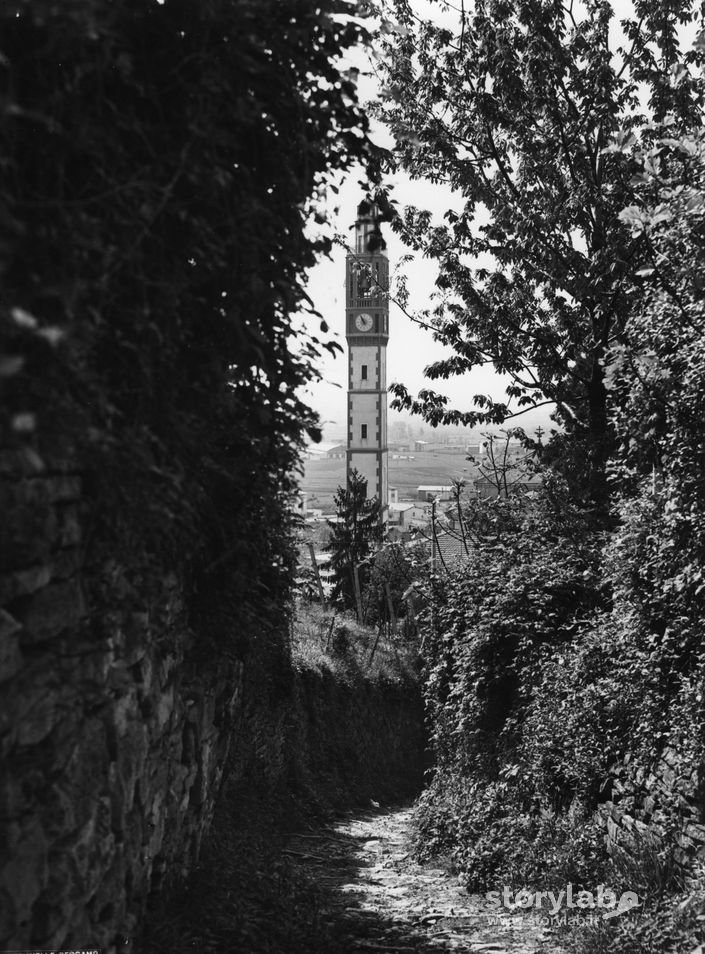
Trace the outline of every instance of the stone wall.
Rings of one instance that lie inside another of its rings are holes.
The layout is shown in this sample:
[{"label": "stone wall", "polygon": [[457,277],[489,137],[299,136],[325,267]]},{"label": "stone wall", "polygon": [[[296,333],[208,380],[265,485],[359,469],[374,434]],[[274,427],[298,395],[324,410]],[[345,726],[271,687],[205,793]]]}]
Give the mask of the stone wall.
[{"label": "stone wall", "polygon": [[187,875],[198,857],[229,765],[233,791],[263,783],[265,792],[331,805],[402,794],[420,788],[423,765],[423,715],[417,687],[402,682],[369,682],[357,671],[293,670],[270,633],[244,663],[232,657],[199,652],[198,637],[187,624],[179,581],[169,574],[147,582],[139,577],[140,559],[128,566],[88,545],[95,505],[71,461],[43,457],[28,448],[0,452],[0,744],[0,949],[100,948],[107,954],[125,949],[140,930],[144,913],[160,893]]},{"label": "stone wall", "polygon": [[238,781],[259,785],[265,796],[299,797],[312,808],[339,808],[410,795],[421,790],[423,781],[425,742],[423,706],[419,687],[408,679],[390,681],[368,678],[356,668],[343,675],[328,669],[300,668],[291,672],[287,680],[271,687],[268,697],[263,695],[264,678],[250,674],[246,680],[242,729],[234,743],[231,765],[232,790],[236,790]]},{"label": "stone wall", "polygon": [[[148,600],[116,560],[86,569],[83,563],[91,516],[82,498],[82,478],[68,461],[43,459],[27,448],[0,453],[0,801],[0,949],[90,947],[116,950],[133,932],[151,893],[192,866],[212,814],[235,722],[241,707],[243,668],[237,661],[189,662],[194,638],[185,621],[178,581],[167,577]],[[97,611],[96,586],[112,594],[107,607]]]},{"label": "stone wall", "polygon": [[285,679],[262,678],[247,667],[242,728],[233,741],[230,766],[198,867],[186,884],[155,897],[135,942],[133,954],[189,954],[196,950],[250,952],[307,950],[311,930],[318,941],[328,935],[319,920],[322,900],[331,885],[310,883],[291,868],[291,833],[304,832],[307,839],[327,830],[326,822],[343,810],[369,810],[376,803],[396,803],[418,793],[423,783],[425,739],[420,688],[410,674],[405,678],[371,676],[353,660],[343,667],[338,657],[332,667],[299,661]]}]

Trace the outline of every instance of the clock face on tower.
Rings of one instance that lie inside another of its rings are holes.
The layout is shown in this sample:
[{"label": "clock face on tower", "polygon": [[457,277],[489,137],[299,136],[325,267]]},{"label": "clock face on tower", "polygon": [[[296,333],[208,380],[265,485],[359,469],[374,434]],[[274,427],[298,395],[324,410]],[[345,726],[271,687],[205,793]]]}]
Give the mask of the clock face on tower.
[{"label": "clock face on tower", "polygon": [[373,319],[371,315],[367,313],[359,313],[355,319],[355,325],[358,330],[362,332],[369,332],[373,326]]}]

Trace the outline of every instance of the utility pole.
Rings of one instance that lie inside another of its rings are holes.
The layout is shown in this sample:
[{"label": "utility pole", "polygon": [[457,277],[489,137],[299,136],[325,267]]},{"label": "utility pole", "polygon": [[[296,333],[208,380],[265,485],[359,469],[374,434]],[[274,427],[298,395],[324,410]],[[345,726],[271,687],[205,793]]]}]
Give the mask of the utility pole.
[{"label": "utility pole", "polygon": [[308,543],[312,565],[318,588],[321,604],[325,606],[325,596],[314,546],[313,542]]},{"label": "utility pole", "polygon": [[397,622],[395,613],[389,584],[385,581],[384,586],[386,596],[391,629],[393,634],[396,634],[397,628]]},{"label": "utility pole", "polygon": [[363,622],[363,612],[358,567],[354,562],[352,565],[352,570],[353,584],[357,611],[358,621],[361,625]]}]

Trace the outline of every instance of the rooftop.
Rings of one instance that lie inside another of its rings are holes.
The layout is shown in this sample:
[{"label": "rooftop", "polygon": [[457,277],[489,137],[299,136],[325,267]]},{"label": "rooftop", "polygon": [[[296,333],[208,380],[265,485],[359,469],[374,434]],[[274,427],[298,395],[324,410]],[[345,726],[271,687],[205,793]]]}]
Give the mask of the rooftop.
[{"label": "rooftop", "polygon": [[[435,535],[434,542],[434,556],[438,556],[445,565],[468,559],[469,555],[466,549],[466,545],[459,534],[444,532],[439,532]],[[467,545],[468,549],[472,549],[472,545],[468,541]]]}]

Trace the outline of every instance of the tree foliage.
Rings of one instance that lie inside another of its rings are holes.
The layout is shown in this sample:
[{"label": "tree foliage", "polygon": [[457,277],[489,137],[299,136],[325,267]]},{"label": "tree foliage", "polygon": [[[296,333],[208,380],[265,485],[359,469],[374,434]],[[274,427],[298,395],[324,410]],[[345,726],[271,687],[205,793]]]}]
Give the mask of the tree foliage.
[{"label": "tree foliage", "polygon": [[357,611],[357,600],[367,588],[372,575],[372,558],[376,547],[382,538],[383,528],[380,521],[380,501],[375,497],[367,497],[367,480],[354,468],[349,475],[347,488],[339,487],[334,498],[336,513],[336,521],[330,521],[331,535],[328,548],[331,553],[331,566],[334,575],[333,590],[333,599],[340,602],[344,608]]},{"label": "tree foliage", "polygon": [[306,302],[303,274],[329,246],[307,227],[329,175],[367,154],[366,119],[357,105],[354,86],[335,66],[336,57],[362,35],[343,0],[286,3],[225,0],[147,0],[121,5],[103,0],[21,0],[0,10],[2,241],[0,257],[3,291],[0,319],[8,360],[3,366],[6,439],[28,449],[78,453],[94,506],[91,545],[105,559],[121,553],[135,577],[177,567],[200,614],[212,613],[216,591],[231,620],[218,625],[225,640],[243,628],[232,625],[232,616],[281,617],[290,575],[288,500],[299,447],[306,432],[317,435],[317,420],[296,394],[298,386],[313,375],[311,362],[326,343],[318,333],[294,344],[291,315]]},{"label": "tree foliage", "polygon": [[[387,210],[400,234],[439,264],[437,308],[423,318],[452,355],[427,369],[430,379],[444,379],[489,362],[511,379],[504,404],[479,394],[474,411],[456,411],[431,389],[414,398],[398,384],[395,402],[435,423],[500,421],[549,400],[564,431],[536,449],[545,485],[535,498],[521,502],[497,499],[464,515],[473,545],[465,563],[427,581],[428,611],[422,621],[427,705],[437,766],[419,812],[420,831],[430,849],[451,850],[469,886],[509,883],[637,885],[656,927],[632,933],[626,922],[607,931],[606,946],[637,951],[694,946],[702,935],[678,926],[673,911],[684,910],[665,895],[669,857],[687,867],[683,812],[702,810],[691,772],[704,758],[705,487],[703,469],[705,203],[703,199],[703,33],[684,51],[682,28],[702,23],[703,11],[687,0],[633,0],[631,12],[615,24],[616,3],[484,0],[460,5],[456,29],[423,19],[409,0],[395,0],[383,28],[387,55],[385,116],[397,138],[396,159],[410,174],[453,186],[457,198],[440,224],[424,209]],[[642,835],[608,858],[601,804],[611,800],[643,821]],[[660,769],[673,782],[651,784]]]},{"label": "tree foliage", "polygon": [[393,224],[410,245],[438,262],[438,307],[430,318],[436,338],[453,349],[453,355],[426,368],[432,381],[465,374],[487,362],[510,377],[506,402],[497,404],[485,395],[475,396],[476,410],[451,410],[443,396],[427,388],[415,400],[401,384],[393,386],[397,406],[423,414],[430,422],[498,422],[541,403],[555,403],[558,420],[584,444],[599,476],[609,445],[609,401],[604,379],[608,349],[623,339],[625,317],[634,302],[634,278],[649,254],[642,235],[633,233],[619,213],[632,202],[635,164],[629,152],[613,146],[651,122],[671,121],[680,134],[699,124],[704,84],[688,67],[701,62],[700,48],[684,54],[679,48],[678,29],[694,17],[692,0],[675,0],[666,4],[637,0],[632,15],[616,26],[612,4],[590,0],[579,7],[559,0],[482,0],[462,9],[454,29],[418,16],[411,0],[396,0],[390,4],[397,21],[384,35],[386,99],[381,112],[396,138],[395,162],[412,176],[448,184],[458,196],[439,224],[428,211],[412,207],[392,216]]},{"label": "tree foliage", "polygon": [[416,600],[416,585],[430,562],[427,542],[413,539],[407,542],[387,541],[375,552],[367,585],[363,595],[363,606],[366,622],[372,625],[385,623],[390,627],[395,622],[402,628],[407,637],[415,636],[416,630],[414,604]]},{"label": "tree foliage", "polygon": [[[702,130],[683,132],[672,113],[661,123],[617,136],[611,148],[632,164],[632,202],[618,215],[643,250],[618,336],[606,353],[605,383],[613,442],[606,468],[613,488],[613,524],[598,533],[571,481],[547,472],[540,502],[504,528],[503,547],[476,553],[473,564],[445,581],[426,631],[429,673],[427,692],[438,758],[437,773],[422,805],[421,828],[436,848],[457,845],[456,856],[470,883],[477,887],[502,878],[538,881],[547,886],[572,883],[638,884],[656,928],[629,939],[634,951],[651,950],[656,936],[661,947],[679,948],[693,939],[692,926],[682,931],[674,914],[690,902],[687,896],[674,900],[665,894],[667,862],[678,856],[682,878],[687,863],[682,832],[684,810],[692,766],[703,761],[705,662],[701,636],[705,609],[702,457],[704,224]],[[646,821],[660,818],[645,836],[648,854],[629,849],[629,874],[604,852],[604,820],[595,810],[609,800]],[[676,779],[656,792],[650,781],[668,750]],[[626,942],[627,928],[616,927],[610,947]],[[566,444],[554,440],[550,450],[556,460]]]}]

